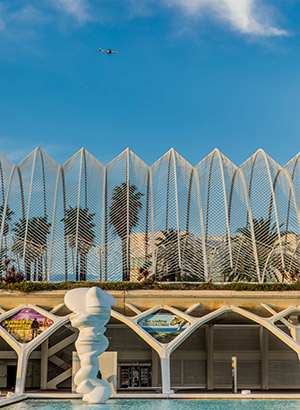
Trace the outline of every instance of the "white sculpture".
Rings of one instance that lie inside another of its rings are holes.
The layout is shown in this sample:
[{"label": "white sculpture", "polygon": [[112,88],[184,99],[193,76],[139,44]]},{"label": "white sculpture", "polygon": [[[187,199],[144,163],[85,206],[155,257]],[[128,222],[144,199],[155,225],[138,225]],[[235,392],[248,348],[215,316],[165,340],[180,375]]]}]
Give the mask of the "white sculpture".
[{"label": "white sculpture", "polygon": [[104,352],[108,346],[108,341],[104,334],[106,330],[105,325],[109,320],[111,312],[111,307],[115,302],[115,298],[97,287],[90,288],[80,288],[69,291],[65,296],[65,304],[71,311],[76,312],[70,318],[72,326],[79,329],[79,336],[75,344],[76,349],[81,363],[81,368],[76,374],[74,380],[77,387],[75,392],[83,394],[83,400],[92,403],[105,403],[111,394],[111,388],[108,382],[97,378],[99,367],[98,356]]}]

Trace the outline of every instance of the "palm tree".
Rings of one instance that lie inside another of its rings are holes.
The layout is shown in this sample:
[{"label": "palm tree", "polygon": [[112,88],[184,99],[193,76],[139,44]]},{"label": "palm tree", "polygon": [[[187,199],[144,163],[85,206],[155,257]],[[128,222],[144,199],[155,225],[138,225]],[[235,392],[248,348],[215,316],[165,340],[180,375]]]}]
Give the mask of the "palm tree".
[{"label": "palm tree", "polygon": [[[253,228],[256,246],[259,269],[262,274],[264,272],[266,263],[269,261],[269,265],[274,274],[276,270],[282,270],[281,254],[275,251],[274,251],[278,243],[280,238],[291,232],[282,231],[282,223],[279,227],[279,234],[275,223],[271,223],[270,218],[265,219],[261,217],[258,219],[253,219]],[[237,233],[241,234],[234,237],[233,240],[235,243],[235,248],[238,252],[240,256],[239,267],[236,273],[235,280],[241,280],[255,277],[254,267],[249,260],[249,250],[252,246],[252,236],[249,224],[246,227],[238,228]],[[232,280],[233,276],[232,271],[227,278]],[[284,272],[282,271],[282,279],[284,279]],[[285,258],[289,259],[289,255],[285,255]],[[272,260],[269,259],[272,253]]]},{"label": "palm tree", "polygon": [[[177,280],[186,281],[203,281],[204,277],[201,268],[203,265],[203,254],[201,245],[190,233],[184,232],[179,233],[179,242],[178,244],[178,232],[172,228],[161,232],[163,236],[156,238],[156,275],[158,280],[163,281],[173,281]],[[181,252],[181,268],[179,265],[179,243]]]},{"label": "palm tree", "polygon": [[[111,226],[113,226],[117,234],[120,238],[122,242],[122,277],[123,281],[130,281],[130,246],[129,239],[133,228],[137,226],[138,222],[138,214],[142,207],[141,197],[145,194],[138,191],[136,185],[128,185],[124,181],[121,185],[114,188],[109,214],[109,222]],[[127,237],[128,239],[128,247],[127,244]]]},{"label": "palm tree", "polygon": [[[2,243],[0,251],[0,267],[1,273],[5,267],[3,263],[3,259],[7,257],[7,239],[6,237],[9,232],[9,223],[11,220],[14,213],[8,206],[7,206],[5,214],[5,219],[4,223],[3,236],[2,241],[4,240],[4,244],[3,246],[3,241]],[[2,223],[4,207],[4,205],[0,205],[0,223]],[[0,273],[0,277],[2,276]]]},{"label": "palm tree", "polygon": [[[34,280],[36,280],[36,275],[39,281],[43,280],[42,263],[43,265],[43,255],[44,249],[47,243],[47,236],[50,232],[51,223],[48,222],[48,218],[46,215],[42,217],[33,217],[28,220],[28,227],[26,218],[20,218],[19,221],[14,224],[13,230],[16,235],[16,239],[12,247],[12,251],[18,254],[22,257],[24,257],[25,272],[26,280],[30,282],[31,276],[31,264],[35,261],[35,267]],[[24,249],[25,239],[26,243],[25,250]],[[27,228],[27,235],[26,232],[26,226]],[[37,269],[37,275],[36,274]]]},{"label": "palm tree", "polygon": [[[9,227],[8,222],[10,222],[13,214],[15,213],[7,206],[6,209],[5,215],[5,219],[3,235],[7,235],[9,231]],[[0,223],[2,222],[4,207],[4,205],[1,205],[0,208]]]},{"label": "palm tree", "polygon": [[[80,208],[70,206],[65,212],[64,218],[62,218],[65,228],[65,235],[68,237],[69,245],[73,250],[77,244],[76,265],[76,282],[78,279],[78,270],[80,271],[79,280],[82,281],[86,281],[87,275],[87,255],[93,244],[95,237],[95,233],[93,229],[95,226],[93,219],[96,213],[89,213],[88,207]],[[79,262],[78,259],[78,253],[79,255]]]},{"label": "palm tree", "polygon": [[179,265],[178,234],[177,231],[172,228],[161,232],[163,236],[156,238],[156,271],[157,279],[161,281],[175,281],[179,276],[180,278],[181,269]]}]

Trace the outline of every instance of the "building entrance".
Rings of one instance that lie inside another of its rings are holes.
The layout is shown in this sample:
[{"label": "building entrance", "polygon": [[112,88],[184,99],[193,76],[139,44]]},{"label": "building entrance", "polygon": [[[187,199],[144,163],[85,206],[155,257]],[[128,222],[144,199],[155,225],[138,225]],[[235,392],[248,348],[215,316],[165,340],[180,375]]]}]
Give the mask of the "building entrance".
[{"label": "building entrance", "polygon": [[7,368],[7,388],[9,389],[13,389],[15,388],[16,378],[17,366],[15,365],[8,365]]},{"label": "building entrance", "polygon": [[119,376],[120,383],[119,388],[126,388],[151,387],[151,364],[147,363],[148,364],[141,364],[126,364],[120,366],[120,378]]}]

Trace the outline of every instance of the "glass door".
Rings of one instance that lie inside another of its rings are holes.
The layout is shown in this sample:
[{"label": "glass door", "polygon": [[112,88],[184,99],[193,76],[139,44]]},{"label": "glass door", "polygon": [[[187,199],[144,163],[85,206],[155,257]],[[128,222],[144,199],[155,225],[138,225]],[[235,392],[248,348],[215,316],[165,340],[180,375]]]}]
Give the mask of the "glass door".
[{"label": "glass door", "polygon": [[126,388],[131,387],[131,366],[121,366],[120,369],[120,387],[122,388]]},{"label": "glass door", "polygon": [[147,387],[151,387],[151,364],[141,364],[137,363],[129,365],[120,365],[120,388],[132,388]]},{"label": "glass door", "polygon": [[147,365],[143,366],[140,366],[140,387],[151,387],[151,366]]}]

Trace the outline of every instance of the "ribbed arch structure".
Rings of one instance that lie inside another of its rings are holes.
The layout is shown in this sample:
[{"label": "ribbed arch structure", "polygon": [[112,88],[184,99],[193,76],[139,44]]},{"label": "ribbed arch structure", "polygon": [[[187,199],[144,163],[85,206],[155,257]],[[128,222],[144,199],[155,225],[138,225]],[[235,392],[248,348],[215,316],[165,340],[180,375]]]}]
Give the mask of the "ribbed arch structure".
[{"label": "ribbed arch structure", "polygon": [[216,281],[223,281],[225,275],[233,269],[233,262],[232,245],[229,220],[229,209],[228,204],[231,182],[233,178],[236,166],[230,161],[216,149],[196,166],[196,170],[200,184],[200,192],[204,225],[204,235],[205,249],[207,260],[207,273],[209,281],[214,277]]},{"label": "ribbed arch structure", "polygon": [[298,280],[300,265],[300,154],[296,155],[286,166],[282,167],[260,149],[239,167],[216,149],[194,167],[172,149],[152,165],[148,165],[128,149],[105,166],[83,148],[61,166],[38,147],[19,164],[14,164],[0,153],[0,261],[8,257],[24,275],[26,280],[39,281],[106,281],[139,280],[140,276],[155,275],[156,281],[208,281],[221,282],[240,281],[263,282],[292,282]]}]

